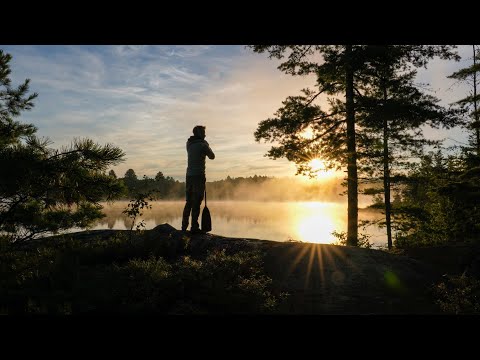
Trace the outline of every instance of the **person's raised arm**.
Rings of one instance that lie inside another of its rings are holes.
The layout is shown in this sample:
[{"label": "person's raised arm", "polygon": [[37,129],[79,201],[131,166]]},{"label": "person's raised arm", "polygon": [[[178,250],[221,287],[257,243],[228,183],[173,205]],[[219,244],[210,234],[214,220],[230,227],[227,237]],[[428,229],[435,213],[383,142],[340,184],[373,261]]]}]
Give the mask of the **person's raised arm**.
[{"label": "person's raised arm", "polygon": [[208,142],[205,141],[205,146],[206,144],[205,148],[206,154],[207,155],[209,159],[215,159],[215,155],[209,145]]}]

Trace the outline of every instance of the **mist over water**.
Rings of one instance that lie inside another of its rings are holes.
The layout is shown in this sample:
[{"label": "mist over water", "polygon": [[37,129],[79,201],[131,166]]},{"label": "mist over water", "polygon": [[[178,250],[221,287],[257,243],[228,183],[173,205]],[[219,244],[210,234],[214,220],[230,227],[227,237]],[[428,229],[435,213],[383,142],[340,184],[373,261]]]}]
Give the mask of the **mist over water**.
[{"label": "mist over water", "polygon": [[345,197],[341,195],[345,190],[342,184],[342,180],[337,177],[333,177],[320,180],[310,180],[304,177],[267,178],[265,177],[251,177],[247,178],[236,178],[212,182],[207,182],[206,187],[209,199],[216,200],[239,200],[243,201],[247,200],[254,201],[311,201],[334,202],[345,202]]},{"label": "mist over water", "polygon": [[[221,181],[207,182],[208,207],[212,217],[212,229],[211,233],[228,237],[253,238],[281,241],[293,240],[318,243],[330,243],[338,241],[331,232],[345,232],[347,228],[347,208],[346,197],[341,195],[345,190],[340,177],[334,177],[312,180],[303,177],[285,178],[271,178],[258,176],[245,178],[228,178]],[[181,229],[181,220],[184,204],[183,200],[166,200],[151,202],[152,208],[144,211],[144,215],[138,221],[145,220],[146,229],[151,229],[160,224],[168,223],[177,229]],[[108,216],[95,224],[94,229],[129,229],[132,221],[121,212],[128,206],[128,201],[118,201],[110,204],[104,204],[104,212]],[[359,232],[371,235],[370,242],[377,246],[383,246],[387,243],[384,231],[372,226],[364,230],[359,228]],[[359,220],[371,220],[381,217],[380,212],[359,210]],[[371,197],[359,196],[359,207],[365,207],[371,203]],[[201,209],[205,206],[203,201]]]},{"label": "mist over water", "polygon": [[[337,239],[330,233],[346,231],[347,225],[347,218],[346,203],[334,202],[306,201],[222,201],[215,200],[207,202],[212,218],[212,234],[230,237],[264,239],[278,241],[284,241],[293,240],[318,243],[334,243]],[[146,229],[151,229],[160,224],[168,223],[177,229],[181,229],[181,217],[185,201],[151,201],[152,209],[145,210],[140,220],[145,219]],[[104,211],[107,216],[94,225],[93,229],[129,229],[132,221],[121,212],[127,207],[128,201],[119,201],[109,204],[104,204]],[[370,242],[375,246],[384,246],[386,242],[384,231],[377,228],[372,227],[365,232],[371,235]],[[359,210],[359,219],[364,220],[377,218],[382,215],[377,212]],[[360,228],[358,232],[364,232]],[[203,202],[201,209],[205,206]]]}]

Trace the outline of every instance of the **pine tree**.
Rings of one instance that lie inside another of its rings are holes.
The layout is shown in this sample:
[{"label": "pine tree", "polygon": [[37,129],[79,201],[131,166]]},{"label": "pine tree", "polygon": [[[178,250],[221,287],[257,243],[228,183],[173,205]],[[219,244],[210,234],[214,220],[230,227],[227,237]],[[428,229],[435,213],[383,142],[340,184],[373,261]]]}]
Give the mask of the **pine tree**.
[{"label": "pine tree", "polygon": [[47,139],[40,139],[35,136],[37,129],[33,124],[23,124],[15,120],[22,112],[33,108],[37,93],[29,94],[29,79],[15,89],[11,84],[9,63],[13,57],[0,50],[0,166],[2,170],[0,178],[0,235],[14,242],[25,240],[47,233],[77,227],[84,228],[103,216],[99,202],[116,198],[123,191],[120,183],[105,173],[107,168],[123,160],[124,154],[122,150],[110,144],[101,146],[88,139],[75,139],[71,145],[58,150],[50,148],[51,142]]},{"label": "pine tree", "polygon": [[457,125],[457,112],[447,110],[438,105],[439,99],[426,94],[415,85],[416,67],[426,66],[428,60],[436,56],[446,59],[458,59],[458,55],[453,51],[454,47],[446,46],[403,45],[372,45],[368,47],[367,63],[359,77],[357,103],[357,121],[362,131],[363,154],[359,154],[362,160],[362,168],[368,175],[369,181],[376,181],[380,178],[383,182],[383,208],[385,212],[385,220],[388,248],[392,248],[391,211],[391,172],[395,167],[400,171],[398,175],[405,175],[405,170],[411,162],[411,158],[421,156],[424,145],[433,145],[437,142],[425,140],[421,128],[426,124],[434,127],[442,126],[448,128]]},{"label": "pine tree", "polygon": [[134,170],[132,169],[128,169],[125,174],[123,179],[124,183],[128,189],[130,196],[137,190],[139,184],[139,180]]},{"label": "pine tree", "polygon": [[[297,174],[312,175],[311,160],[317,158],[327,161],[328,167],[347,167],[348,224],[347,245],[358,245],[358,164],[363,164],[363,157],[371,158],[373,148],[373,155],[381,158],[384,166],[385,189],[390,189],[388,163],[389,159],[387,118],[381,116],[380,112],[375,110],[380,103],[389,100],[385,92],[388,87],[392,87],[394,80],[384,76],[383,80],[391,80],[392,84],[384,84],[383,89],[383,97],[378,98],[378,93],[372,94],[379,89],[378,84],[371,83],[380,79],[381,66],[389,71],[391,76],[409,61],[416,66],[425,66],[428,59],[434,56],[453,57],[449,46],[410,46],[398,47],[393,55],[384,52],[380,58],[377,46],[346,45],[342,46],[325,45],[321,46],[296,45],[290,46],[262,45],[252,47],[255,52],[268,52],[271,58],[283,59],[289,57],[277,67],[290,75],[304,75],[315,74],[317,81],[317,90],[303,89],[303,95],[287,97],[274,117],[260,122],[255,133],[255,139],[280,143],[268,151],[267,155],[273,159],[285,157],[297,165]],[[324,111],[317,102],[322,94],[331,95],[328,99],[329,111]],[[372,122],[373,118],[380,119],[380,127],[376,128],[379,122]],[[377,130],[381,132],[382,136],[372,136]],[[411,93],[404,93],[404,103]],[[382,145],[380,151],[376,151],[375,145]],[[412,80],[407,76],[403,81]],[[424,95],[422,101],[427,100]]]},{"label": "pine tree", "polygon": [[472,135],[469,140],[470,145],[478,157],[480,157],[480,106],[479,108],[480,100],[480,94],[477,92],[478,78],[480,74],[480,50],[474,45],[472,45],[473,51],[473,64],[454,73],[447,77],[467,82],[472,85],[472,93],[468,96],[456,102],[462,109],[472,110],[470,114],[471,121],[467,122],[467,127],[472,131]]},{"label": "pine tree", "polygon": [[[279,142],[281,146],[273,146],[266,155],[274,159],[284,157],[297,164],[297,174],[313,174],[309,162],[315,158],[320,157],[327,162],[328,167],[347,166],[347,186],[348,206],[347,245],[358,246],[358,186],[355,117],[355,75],[363,65],[363,46],[341,45],[260,45],[252,47],[255,52],[268,52],[270,57],[281,59],[288,53],[288,59],[279,66],[280,70],[292,75],[303,75],[316,74],[318,90],[302,89],[303,95],[297,96],[289,96],[283,103],[283,107],[278,110],[275,117],[260,122],[255,133],[256,140],[275,141]],[[315,102],[321,94],[335,96],[328,99],[330,110],[326,112]],[[301,135],[309,130],[312,134],[310,138]],[[315,55],[322,57],[323,62],[319,62]],[[337,96],[345,96],[344,103]]]}]

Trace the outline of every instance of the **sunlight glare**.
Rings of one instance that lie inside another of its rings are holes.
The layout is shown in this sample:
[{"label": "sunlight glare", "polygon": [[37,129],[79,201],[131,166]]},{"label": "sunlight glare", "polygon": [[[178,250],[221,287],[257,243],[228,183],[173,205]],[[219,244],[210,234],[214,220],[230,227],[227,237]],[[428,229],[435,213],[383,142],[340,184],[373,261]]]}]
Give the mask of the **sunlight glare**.
[{"label": "sunlight glare", "polygon": [[320,159],[316,158],[310,161],[309,166],[311,166],[312,170],[316,171],[325,169],[325,165]]},{"label": "sunlight glare", "polygon": [[324,179],[333,177],[337,175],[336,171],[331,169],[332,170],[326,170],[326,165],[324,161],[318,158],[311,159],[308,165],[312,168],[312,171],[316,172],[316,178],[319,179]]},{"label": "sunlight glare", "polygon": [[340,219],[336,219],[336,212],[332,213],[332,208],[328,207],[326,203],[316,202],[311,202],[309,203],[302,203],[302,208],[306,209],[295,214],[295,226],[297,233],[297,238],[302,241],[314,243],[322,243],[327,244],[335,241],[332,232],[341,228]]},{"label": "sunlight glare", "polygon": [[300,134],[303,138],[309,139],[313,139],[314,133],[313,135],[313,131],[311,127],[307,127],[307,128],[303,130]]}]

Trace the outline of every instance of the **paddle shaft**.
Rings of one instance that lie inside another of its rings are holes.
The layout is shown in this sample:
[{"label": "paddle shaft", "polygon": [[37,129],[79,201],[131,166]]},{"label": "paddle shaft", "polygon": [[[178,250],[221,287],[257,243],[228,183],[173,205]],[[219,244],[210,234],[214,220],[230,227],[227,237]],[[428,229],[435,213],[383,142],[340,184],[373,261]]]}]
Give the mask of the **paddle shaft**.
[{"label": "paddle shaft", "polygon": [[206,178],[205,180],[205,206],[207,206],[207,201],[206,186]]}]

